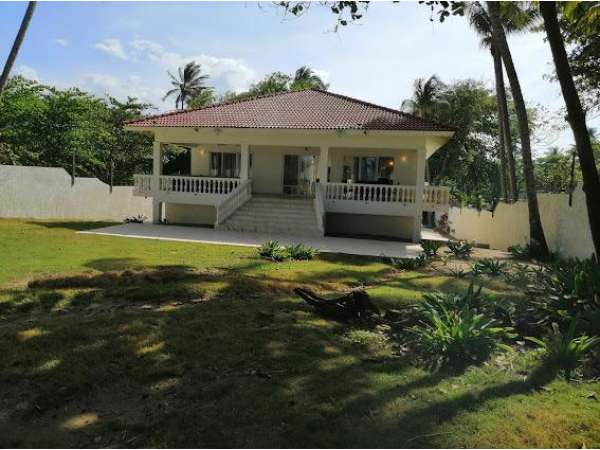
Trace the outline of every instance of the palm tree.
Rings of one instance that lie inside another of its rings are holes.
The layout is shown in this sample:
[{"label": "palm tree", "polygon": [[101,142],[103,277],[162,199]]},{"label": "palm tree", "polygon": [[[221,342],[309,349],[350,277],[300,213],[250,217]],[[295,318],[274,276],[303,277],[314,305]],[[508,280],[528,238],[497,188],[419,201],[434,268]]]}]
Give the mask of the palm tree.
[{"label": "palm tree", "polygon": [[414,89],[412,98],[402,101],[401,110],[414,114],[422,118],[433,118],[437,109],[444,102],[439,98],[444,89],[444,85],[436,75],[432,75],[429,79],[419,78],[414,82]]},{"label": "palm tree", "polygon": [[308,89],[315,88],[322,90],[327,90],[328,86],[319,75],[318,75],[308,66],[302,66],[296,70],[294,77],[291,84],[290,89],[295,91]]},{"label": "palm tree", "polygon": [[30,1],[22,21],[18,32],[6,62],[2,73],[0,77],[0,93],[1,93],[6,83],[15,61],[25,36],[27,30],[36,6],[36,1]]},{"label": "palm tree", "polygon": [[590,134],[587,127],[585,113],[583,109],[574,83],[557,16],[557,9],[554,1],[540,2],[540,8],[544,21],[544,26],[552,53],[558,78],[567,109],[568,120],[574,136],[581,169],[590,225],[596,256],[600,258],[600,182],[590,138]]},{"label": "palm tree", "polygon": [[174,87],[165,94],[163,100],[171,96],[176,95],[175,107],[176,109],[180,106],[183,111],[188,100],[199,95],[202,91],[210,89],[203,83],[208,79],[208,75],[202,75],[200,65],[192,61],[187,63],[184,68],[179,67],[178,72],[179,77],[178,78],[169,72],[168,73],[171,78],[171,83]]},{"label": "palm tree", "polygon": [[530,244],[534,250],[538,252],[541,257],[546,257],[550,254],[542,226],[537,198],[535,179],[531,152],[530,133],[526,107],[517,73],[513,61],[502,22],[500,2],[487,1],[487,11],[490,21],[492,36],[495,48],[500,54],[506,70],[513,97],[518,123],[522,154],[524,175],[528,204],[530,232]]},{"label": "palm tree", "polygon": [[[484,7],[478,2],[466,3],[466,11],[471,25],[481,37],[481,46],[490,50],[494,65],[495,83],[498,114],[498,124],[500,149],[499,154],[503,168],[502,177],[505,181],[505,199],[514,201],[518,201],[518,193],[516,173],[506,94],[504,79],[502,60],[500,53],[495,46],[492,37],[490,19]],[[506,33],[514,33],[530,29],[534,22],[539,16],[534,8],[521,8],[517,3],[505,3],[501,11],[503,25]]]}]

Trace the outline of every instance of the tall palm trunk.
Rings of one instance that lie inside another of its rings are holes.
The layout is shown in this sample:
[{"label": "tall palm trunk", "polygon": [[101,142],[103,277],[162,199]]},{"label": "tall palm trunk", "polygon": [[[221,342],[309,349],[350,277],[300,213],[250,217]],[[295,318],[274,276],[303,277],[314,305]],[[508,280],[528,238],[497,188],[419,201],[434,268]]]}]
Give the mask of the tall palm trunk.
[{"label": "tall palm trunk", "polygon": [[507,168],[506,177],[508,184],[507,190],[509,195],[507,199],[511,201],[518,201],[518,194],[517,181],[512,139],[510,125],[503,71],[502,60],[500,53],[492,43],[491,51],[494,62],[494,67],[498,113],[499,127],[501,135],[500,141],[504,144],[504,152]]},{"label": "tall palm trunk", "polygon": [[547,257],[549,252],[540,217],[531,152],[530,133],[526,108],[520,85],[501,20],[500,11],[500,2],[488,1],[487,4],[494,43],[501,56],[505,66],[510,85],[518,121],[523,161],[524,173],[528,203],[530,234],[530,244],[541,257]]},{"label": "tall palm trunk", "polygon": [[36,6],[36,1],[30,1],[22,21],[18,32],[6,62],[2,73],[0,77],[0,94],[2,91],[7,81],[13,65],[15,61],[27,30]]},{"label": "tall palm trunk", "polygon": [[499,146],[498,154],[499,154],[501,165],[501,170],[502,188],[505,202],[512,200],[511,186],[509,178],[507,163],[507,157],[505,137],[505,128],[502,113],[501,102],[501,98],[498,92],[500,88],[499,83],[499,73],[502,74],[502,67],[501,58],[492,46],[491,51],[494,63],[495,80],[496,88],[496,97],[498,113]]},{"label": "tall palm trunk", "polygon": [[589,132],[587,128],[585,114],[575,87],[558,22],[556,4],[552,1],[540,2],[540,8],[544,21],[544,25],[554,60],[556,71],[567,109],[568,118],[575,140],[581,168],[589,220],[596,256],[600,258],[600,181],[590,140]]}]

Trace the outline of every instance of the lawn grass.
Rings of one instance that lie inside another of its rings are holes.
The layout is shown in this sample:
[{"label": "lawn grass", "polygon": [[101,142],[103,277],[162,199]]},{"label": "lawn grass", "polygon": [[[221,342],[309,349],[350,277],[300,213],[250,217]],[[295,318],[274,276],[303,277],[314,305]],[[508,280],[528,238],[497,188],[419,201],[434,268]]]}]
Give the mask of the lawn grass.
[{"label": "lawn grass", "polygon": [[[469,282],[436,272],[396,272],[379,260],[322,254],[317,260],[274,263],[257,258],[255,249],[75,234],[98,224],[46,223],[0,220],[0,350],[0,446],[166,447],[600,447],[600,383],[569,383],[557,378],[538,388],[525,379],[539,364],[533,353],[494,357],[488,363],[459,374],[429,372],[415,365],[410,356],[403,356],[401,345],[377,328],[328,321],[316,315],[290,291],[297,286],[308,287],[326,295],[364,285],[381,309],[403,309],[431,290],[461,291]],[[492,299],[520,294],[499,281],[486,280],[486,292]]]}]

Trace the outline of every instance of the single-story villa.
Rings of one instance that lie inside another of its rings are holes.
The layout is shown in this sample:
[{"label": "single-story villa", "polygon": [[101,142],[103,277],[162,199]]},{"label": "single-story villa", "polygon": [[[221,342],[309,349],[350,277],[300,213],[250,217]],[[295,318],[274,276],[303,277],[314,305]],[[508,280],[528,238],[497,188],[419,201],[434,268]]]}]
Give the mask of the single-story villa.
[{"label": "single-story villa", "polygon": [[[250,232],[256,231],[318,236],[325,234],[375,235],[420,241],[423,212],[446,213],[449,203],[448,189],[440,186],[427,186],[425,182],[426,160],[453,136],[455,129],[399,111],[326,91],[312,89],[277,94],[152,116],[127,123],[126,130],[152,134],[154,141],[153,174],[135,176],[135,194],[153,198],[153,222],[207,225],[217,228]],[[174,147],[186,149],[189,158],[186,168],[176,174],[165,173],[163,150]]]}]

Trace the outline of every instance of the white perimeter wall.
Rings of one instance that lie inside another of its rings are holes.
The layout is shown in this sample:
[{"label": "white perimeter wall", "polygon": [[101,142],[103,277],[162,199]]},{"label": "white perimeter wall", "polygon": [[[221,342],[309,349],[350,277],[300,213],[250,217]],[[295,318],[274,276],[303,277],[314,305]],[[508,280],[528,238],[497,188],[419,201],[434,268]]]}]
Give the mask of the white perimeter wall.
[{"label": "white perimeter wall", "polygon": [[142,214],[150,218],[152,217],[152,199],[132,196],[133,186],[114,186],[111,194],[108,185],[95,178],[84,178],[76,177],[75,184],[71,186],[71,177],[63,168],[56,168],[0,165],[0,217],[9,218],[59,219],[80,220],[102,220],[121,221],[128,216]]},{"label": "white perimeter wall", "polygon": [[[514,204],[500,203],[494,213],[487,211],[480,211],[470,208],[451,208],[449,214],[451,234],[458,239],[471,240],[481,244],[488,244],[490,248],[504,250],[513,245],[520,244],[526,244],[529,240],[528,206],[526,201],[520,201]],[[585,199],[585,195],[580,187],[573,193],[573,205],[569,207],[567,194],[538,194],[538,199],[542,223],[547,241],[552,251],[557,251],[568,257],[588,258],[594,252]]]}]

